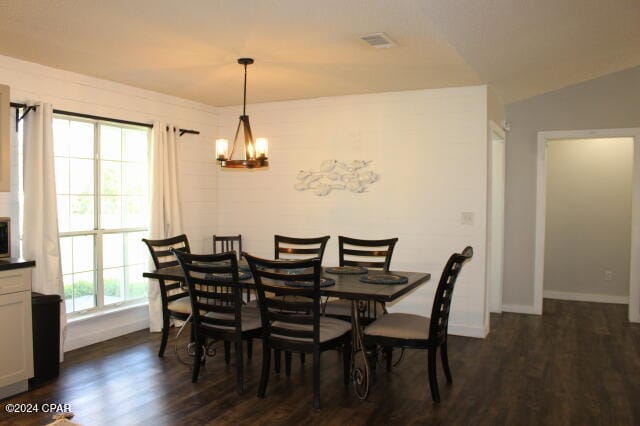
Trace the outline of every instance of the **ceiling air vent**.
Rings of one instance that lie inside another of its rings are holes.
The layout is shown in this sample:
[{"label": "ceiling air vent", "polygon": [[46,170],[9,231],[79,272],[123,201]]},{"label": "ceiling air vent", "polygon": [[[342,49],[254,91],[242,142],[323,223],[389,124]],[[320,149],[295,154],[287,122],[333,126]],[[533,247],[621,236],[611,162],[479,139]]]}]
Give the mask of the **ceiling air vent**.
[{"label": "ceiling air vent", "polygon": [[361,39],[371,46],[375,48],[388,48],[398,46],[395,42],[391,40],[387,34],[383,32],[377,33],[367,34],[360,37]]}]

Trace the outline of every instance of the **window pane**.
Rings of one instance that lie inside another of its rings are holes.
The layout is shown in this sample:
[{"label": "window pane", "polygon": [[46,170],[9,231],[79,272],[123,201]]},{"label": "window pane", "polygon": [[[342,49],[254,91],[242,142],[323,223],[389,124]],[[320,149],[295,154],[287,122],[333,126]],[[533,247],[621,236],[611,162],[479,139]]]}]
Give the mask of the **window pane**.
[{"label": "window pane", "polygon": [[[147,281],[141,276],[148,262],[148,252],[141,240],[147,232],[102,233],[98,230],[98,237],[92,232],[99,227],[106,230],[133,227],[148,228],[148,197],[149,189],[148,168],[149,132],[145,129],[133,129],[72,119],[54,118],[54,149],[56,172],[56,185],[60,233],[92,231],[89,235],[64,236],[60,238],[60,245],[65,294],[65,304],[69,313],[115,304],[127,300],[147,298]],[[98,263],[103,269],[97,270],[95,245],[100,241],[102,257]],[[96,160],[94,147],[98,141],[100,157]],[[100,213],[99,223],[96,223],[96,212]],[[97,300],[98,293],[104,296],[104,300]],[[98,281],[103,286],[98,289]]]},{"label": "window pane", "polygon": [[69,194],[70,183],[69,178],[69,161],[67,158],[63,158],[55,157],[55,170],[56,190],[57,194]]},{"label": "window pane", "polygon": [[124,268],[120,267],[121,268],[114,268],[104,269],[103,275],[104,291],[104,305],[107,305],[124,301]]},{"label": "window pane", "polygon": [[101,159],[116,160],[121,160],[121,129],[117,127],[105,125],[100,125],[100,155]]},{"label": "window pane", "polygon": [[124,151],[123,160],[128,161],[146,162],[148,155],[148,132],[145,130],[123,129]]},{"label": "window pane", "polygon": [[122,163],[110,161],[101,161],[101,193],[104,195],[118,195],[122,193],[121,184],[121,175]]},{"label": "window pane", "polygon": [[73,274],[74,302],[74,310],[79,311],[92,308],[96,306],[96,296],[94,277],[94,272],[85,272],[83,273]]},{"label": "window pane", "polygon": [[70,196],[69,230],[73,231],[90,230],[94,229],[94,196]]},{"label": "window pane", "polygon": [[101,227],[105,229],[117,229],[122,227],[122,211],[121,200],[119,196],[101,196]]},{"label": "window pane", "polygon": [[142,276],[144,270],[144,266],[140,265],[126,267],[127,278],[126,299],[128,300],[140,298],[146,298],[148,295],[148,287],[146,281]]},{"label": "window pane", "polygon": [[65,275],[69,274],[73,272],[72,243],[72,237],[64,237],[60,239],[60,251],[61,255],[62,271]]},{"label": "window pane", "polygon": [[65,157],[69,156],[69,141],[70,137],[69,126],[69,121],[63,119],[53,118],[53,132],[54,152],[54,156],[61,156]]},{"label": "window pane", "polygon": [[71,120],[69,126],[69,139],[70,151],[69,153],[70,157],[94,159],[94,125],[91,123],[75,121]]},{"label": "window pane", "polygon": [[123,234],[103,234],[103,268],[109,268],[124,266],[124,239]]},{"label": "window pane", "polygon": [[123,163],[124,173],[123,194],[128,195],[146,195],[148,192],[148,173],[146,163]]},{"label": "window pane", "polygon": [[57,198],[57,208],[58,220],[59,232],[68,232],[70,229],[69,225],[70,209],[70,197],[67,195],[58,195]]},{"label": "window pane", "polygon": [[73,237],[73,272],[75,273],[95,270],[94,261],[94,239],[92,235],[86,236],[77,236]]},{"label": "window pane", "polygon": [[71,159],[69,162],[70,184],[70,194],[94,194],[94,161],[87,159]]},{"label": "window pane", "polygon": [[129,227],[144,227],[148,222],[148,215],[147,211],[148,207],[146,197],[136,196],[126,196],[122,197],[124,202],[124,226]]},{"label": "window pane", "polygon": [[145,237],[145,232],[132,232],[127,234],[127,265],[131,265],[138,264],[145,265],[147,262],[149,257],[147,248],[141,240]]},{"label": "window pane", "polygon": [[73,297],[73,275],[69,274],[63,276],[64,294],[65,305],[67,314],[74,311]]}]

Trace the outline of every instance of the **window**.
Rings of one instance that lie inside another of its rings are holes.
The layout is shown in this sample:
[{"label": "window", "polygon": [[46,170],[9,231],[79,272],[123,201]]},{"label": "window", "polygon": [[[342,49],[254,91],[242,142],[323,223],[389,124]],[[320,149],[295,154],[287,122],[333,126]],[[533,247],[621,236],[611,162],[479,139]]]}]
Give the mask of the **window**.
[{"label": "window", "polygon": [[116,125],[104,122],[55,116],[53,123],[53,133],[60,245],[64,284],[64,295],[67,313],[75,313],[108,308],[121,304],[138,302],[147,297],[147,285],[142,276],[147,256],[141,240],[148,230],[148,208],[149,204],[148,165],[149,133],[147,128]]}]

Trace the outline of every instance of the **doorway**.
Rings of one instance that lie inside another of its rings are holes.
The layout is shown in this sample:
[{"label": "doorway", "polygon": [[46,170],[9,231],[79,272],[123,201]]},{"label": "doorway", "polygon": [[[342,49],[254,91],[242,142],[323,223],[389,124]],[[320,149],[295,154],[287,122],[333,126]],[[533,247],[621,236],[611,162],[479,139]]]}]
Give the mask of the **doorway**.
[{"label": "doorway", "polygon": [[567,132],[540,132],[538,139],[538,186],[536,208],[536,249],[535,292],[536,312],[541,314],[543,298],[611,303],[629,303],[629,321],[640,321],[640,284],[636,278],[638,269],[638,220],[640,189],[638,172],[640,163],[640,129],[622,129]]}]

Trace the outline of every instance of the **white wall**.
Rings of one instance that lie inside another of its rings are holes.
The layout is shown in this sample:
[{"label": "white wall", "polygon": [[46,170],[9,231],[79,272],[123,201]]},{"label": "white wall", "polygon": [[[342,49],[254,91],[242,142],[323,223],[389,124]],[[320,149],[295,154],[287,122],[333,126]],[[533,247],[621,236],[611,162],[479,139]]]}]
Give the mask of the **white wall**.
[{"label": "white wall", "polygon": [[[210,249],[210,236],[215,232],[217,219],[216,204],[216,178],[213,145],[217,130],[216,108],[198,103],[31,63],[0,55],[0,83],[10,85],[12,101],[27,103],[41,101],[51,102],[58,109],[149,123],[155,119],[176,124],[182,127],[195,129],[201,132],[200,136],[186,135],[180,139],[181,176],[181,191],[185,230],[190,238],[194,251]],[[77,347],[146,327],[148,319],[146,308],[138,308],[132,313],[115,313],[98,321],[69,324],[67,337],[70,347]],[[10,216],[17,223],[17,207],[16,188],[17,162],[13,161],[13,193],[0,193],[0,216]],[[17,232],[13,232],[15,254],[17,247]]]},{"label": "white wall", "polygon": [[[250,105],[248,109],[254,135],[269,137],[271,164],[268,170],[244,171],[218,170],[218,233],[223,234],[243,234],[244,251],[267,257],[273,257],[273,233],[300,236],[332,235],[325,256],[325,265],[337,264],[337,235],[345,235],[362,238],[400,237],[392,263],[392,269],[426,271],[432,273],[432,280],[390,309],[429,315],[435,288],[445,261],[451,253],[472,244],[476,254],[462,274],[454,296],[451,331],[458,334],[484,336],[488,326],[485,314],[485,264],[487,189],[487,87],[479,86],[448,89],[413,91],[338,97]],[[317,169],[325,159],[352,160],[372,160],[370,169],[380,174],[381,179],[360,195],[339,190],[321,198],[310,192],[298,192],[293,188],[299,169]],[[236,106],[220,109],[220,137],[232,138],[240,110]],[[474,226],[460,224],[460,212],[474,212]]]},{"label": "white wall", "polygon": [[[182,161],[181,186],[185,226],[195,251],[210,251],[210,234],[243,234],[245,250],[264,256],[273,256],[273,233],[306,236],[332,234],[326,257],[327,263],[337,263],[337,236],[341,234],[364,238],[400,237],[391,267],[398,270],[419,270],[433,273],[432,281],[406,297],[390,309],[425,314],[429,312],[435,287],[447,256],[469,244],[475,248],[475,257],[462,274],[456,291],[451,322],[451,333],[483,337],[488,330],[485,290],[487,183],[487,90],[485,86],[340,97],[251,105],[249,109],[255,136],[269,136],[272,166],[267,170],[249,172],[221,170],[215,166],[213,142],[218,135],[232,138],[240,108],[220,109],[164,95],[0,56],[0,83],[12,85],[12,100],[23,102],[46,101],[61,109],[143,122],[159,119],[202,131],[200,136],[184,136],[180,143]],[[300,168],[317,168],[322,159],[373,159],[371,168],[382,176],[365,194],[336,192],[324,198],[294,190],[295,176]],[[68,350],[146,327],[146,309],[139,309],[69,325]],[[0,214],[16,217],[15,193],[0,194]],[[460,225],[460,212],[474,212],[474,225]]]},{"label": "white wall", "polygon": [[[631,214],[633,159],[633,138],[562,139],[549,141],[547,149],[546,228],[544,270],[544,297],[577,298],[589,297],[595,301],[610,302],[628,302],[631,240]],[[611,280],[605,279],[605,271],[612,271]]]},{"label": "white wall", "polygon": [[511,129],[507,136],[507,157],[504,290],[503,295],[504,309],[525,312],[534,312],[534,278],[537,146],[537,133],[541,131],[561,130],[635,128],[640,126],[640,67],[636,67],[522,101],[507,105],[506,112]]},{"label": "white wall", "polygon": [[487,274],[488,278],[489,302],[489,311],[497,313],[502,313],[503,270],[504,248],[504,220],[505,174],[505,143],[502,132],[499,136],[492,130],[490,136],[491,145],[490,150],[490,157],[491,173],[490,180],[491,190],[489,195],[488,222],[488,252],[489,258]]}]

